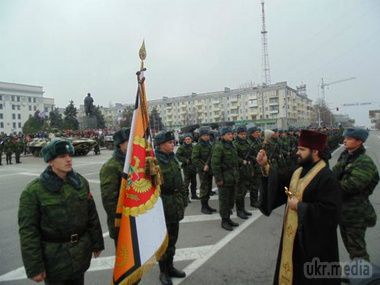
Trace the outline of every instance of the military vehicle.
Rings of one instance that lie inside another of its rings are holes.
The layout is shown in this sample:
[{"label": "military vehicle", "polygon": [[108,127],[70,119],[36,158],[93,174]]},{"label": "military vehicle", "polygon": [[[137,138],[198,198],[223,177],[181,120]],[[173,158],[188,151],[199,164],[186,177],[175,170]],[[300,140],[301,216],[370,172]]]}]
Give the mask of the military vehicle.
[{"label": "military vehicle", "polygon": [[108,135],[104,137],[104,141],[105,147],[109,150],[113,150],[114,148],[113,135]]},{"label": "military vehicle", "polygon": [[34,138],[29,142],[27,144],[27,151],[33,155],[34,156],[39,157],[42,149],[50,140],[47,138]]},{"label": "military vehicle", "polygon": [[[70,141],[73,145],[75,153],[74,155],[77,156],[84,156],[88,154],[93,148],[95,146],[97,142],[95,140],[87,138],[64,138]],[[28,142],[27,144],[27,148],[29,152],[30,153],[34,156],[38,157],[41,156],[41,151],[44,146],[51,140],[47,138],[35,138]]]},{"label": "military vehicle", "polygon": [[73,145],[75,153],[74,155],[77,156],[84,156],[88,154],[94,147],[97,143],[95,140],[88,138],[68,138],[68,140],[70,140]]}]

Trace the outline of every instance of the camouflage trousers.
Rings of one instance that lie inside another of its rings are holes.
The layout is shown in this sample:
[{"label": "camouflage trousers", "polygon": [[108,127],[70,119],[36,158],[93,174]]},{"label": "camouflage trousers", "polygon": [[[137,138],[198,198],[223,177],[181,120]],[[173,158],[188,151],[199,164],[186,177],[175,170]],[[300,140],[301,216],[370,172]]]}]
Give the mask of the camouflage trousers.
[{"label": "camouflage trousers", "polygon": [[251,191],[251,187],[250,178],[246,177],[241,177],[239,180],[236,191],[236,209],[239,210],[244,210],[245,208],[245,204],[244,206],[245,201],[245,197],[247,193],[247,192]]},{"label": "camouflage trousers", "polygon": [[189,193],[189,187],[190,185],[191,195],[192,197],[196,196],[197,183],[196,176],[196,172],[194,171],[188,170],[184,168],[183,170],[184,174],[184,187],[188,195]]},{"label": "camouflage trousers", "polygon": [[200,197],[201,201],[207,201],[209,200],[212,189],[212,175],[208,174],[210,173],[204,172],[203,171],[198,173],[200,180],[201,185],[200,186]]},{"label": "camouflage trousers", "polygon": [[236,188],[235,184],[231,186],[224,186],[218,187],[219,208],[221,218],[224,219],[228,219],[230,216],[230,212],[233,208],[235,203]]},{"label": "camouflage trousers", "polygon": [[256,175],[252,177],[250,183],[250,205],[253,207],[258,207],[258,195],[259,189],[261,185],[261,175]]},{"label": "camouflage trousers", "polygon": [[173,261],[176,249],[176,243],[178,239],[179,229],[179,221],[175,223],[168,223],[166,224],[169,241],[168,242],[168,246],[165,252],[159,261],[159,263],[161,271],[163,271],[173,266]]},{"label": "camouflage trousers", "polygon": [[350,255],[350,259],[358,258],[362,258],[369,261],[369,257],[368,253],[366,249],[365,234],[367,226],[355,225],[356,226],[347,225],[339,225],[341,236],[346,249]]}]

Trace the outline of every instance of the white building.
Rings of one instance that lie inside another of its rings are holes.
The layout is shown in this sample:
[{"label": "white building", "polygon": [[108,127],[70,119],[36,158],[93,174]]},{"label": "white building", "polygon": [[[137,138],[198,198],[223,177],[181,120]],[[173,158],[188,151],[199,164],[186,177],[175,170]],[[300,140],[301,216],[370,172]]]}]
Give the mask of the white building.
[{"label": "white building", "polygon": [[299,127],[307,126],[311,123],[312,107],[312,100],[307,97],[305,85],[299,86],[296,90],[288,86],[286,82],[281,82],[270,85],[236,89],[230,89],[226,87],[224,91],[213,92],[198,94],[194,93],[190,95],[170,98],[166,97],[162,99],[149,101],[149,109],[157,108],[166,127],[180,127],[192,124],[201,124],[226,122],[245,123],[254,123],[259,126],[266,127],[276,127],[285,129],[290,126]]},{"label": "white building", "polygon": [[0,133],[3,132],[7,134],[17,132],[22,132],[22,127],[29,117],[34,115],[37,110],[47,116],[54,106],[54,99],[43,97],[44,92],[43,87],[30,85],[12,83],[0,82]]}]

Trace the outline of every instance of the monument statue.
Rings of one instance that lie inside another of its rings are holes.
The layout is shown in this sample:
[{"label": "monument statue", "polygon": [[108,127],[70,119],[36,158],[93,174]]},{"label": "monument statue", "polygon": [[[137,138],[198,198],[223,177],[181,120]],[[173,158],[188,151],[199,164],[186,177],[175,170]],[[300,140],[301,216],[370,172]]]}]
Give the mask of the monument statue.
[{"label": "monument statue", "polygon": [[94,113],[94,107],[93,102],[94,102],[93,98],[92,98],[90,93],[88,93],[84,100],[84,104],[85,112],[86,116],[90,116],[91,117]]}]

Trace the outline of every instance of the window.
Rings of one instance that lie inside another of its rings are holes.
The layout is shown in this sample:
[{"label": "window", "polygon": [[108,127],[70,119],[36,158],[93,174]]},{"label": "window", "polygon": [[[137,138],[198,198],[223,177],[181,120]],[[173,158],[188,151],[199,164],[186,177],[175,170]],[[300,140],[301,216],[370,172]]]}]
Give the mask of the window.
[{"label": "window", "polygon": [[20,96],[17,96],[17,102],[20,102]]},{"label": "window", "polygon": [[33,103],[36,103],[36,98],[33,98]]},{"label": "window", "polygon": [[16,108],[16,106],[12,104],[12,110],[15,110]]},{"label": "window", "polygon": [[0,104],[0,109],[3,109],[3,104]]},{"label": "window", "polygon": [[18,119],[21,120],[21,114],[18,114]]},{"label": "window", "polygon": [[16,124],[17,123],[13,122],[13,129],[16,129]]},{"label": "window", "polygon": [[37,110],[36,106],[33,106],[33,110],[36,111]]},{"label": "window", "polygon": [[30,97],[28,97],[28,102],[32,102],[32,98]]},{"label": "window", "polygon": [[48,107],[45,107],[44,110],[45,113],[49,112],[48,111]]},{"label": "window", "polygon": [[16,118],[16,114],[12,114],[12,119],[15,120]]},{"label": "window", "polygon": [[0,100],[2,100],[2,95],[0,95]]},{"label": "window", "polygon": [[0,113],[0,119],[3,119],[3,115],[4,114]]},{"label": "window", "polygon": [[4,123],[2,122],[0,122],[0,128],[4,128]]},{"label": "window", "polygon": [[15,101],[15,96],[11,96],[11,101]]},{"label": "window", "polygon": [[17,110],[20,110],[20,105],[17,105]]},{"label": "window", "polygon": [[18,128],[21,128],[21,122],[18,123]]},{"label": "window", "polygon": [[32,111],[32,106],[29,106],[29,111]]}]

